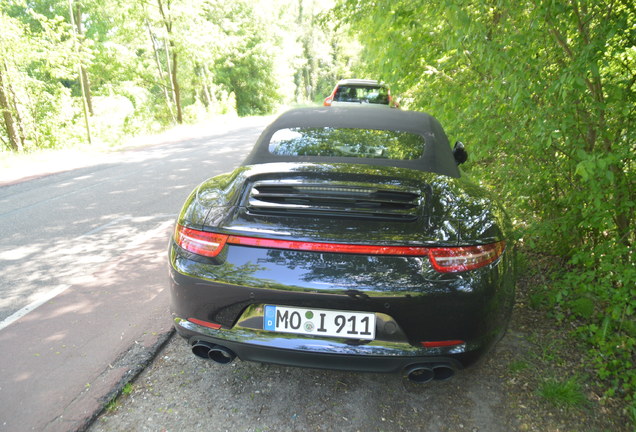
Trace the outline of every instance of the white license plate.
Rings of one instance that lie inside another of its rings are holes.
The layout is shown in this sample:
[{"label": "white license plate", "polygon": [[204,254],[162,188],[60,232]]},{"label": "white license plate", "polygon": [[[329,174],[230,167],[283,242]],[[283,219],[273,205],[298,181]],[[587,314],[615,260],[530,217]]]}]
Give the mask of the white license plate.
[{"label": "white license plate", "polygon": [[310,335],[338,337],[358,339],[373,340],[375,336],[375,313],[300,308],[272,305],[265,305],[264,329],[270,331]]}]

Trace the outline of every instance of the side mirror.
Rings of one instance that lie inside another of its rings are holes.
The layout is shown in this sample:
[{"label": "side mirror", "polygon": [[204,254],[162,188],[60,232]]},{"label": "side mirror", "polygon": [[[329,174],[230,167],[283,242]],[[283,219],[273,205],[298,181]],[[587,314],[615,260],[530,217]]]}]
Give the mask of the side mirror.
[{"label": "side mirror", "polygon": [[454,146],[453,150],[453,154],[457,165],[459,165],[467,161],[468,157],[468,153],[466,151],[463,143],[459,141],[457,141]]}]

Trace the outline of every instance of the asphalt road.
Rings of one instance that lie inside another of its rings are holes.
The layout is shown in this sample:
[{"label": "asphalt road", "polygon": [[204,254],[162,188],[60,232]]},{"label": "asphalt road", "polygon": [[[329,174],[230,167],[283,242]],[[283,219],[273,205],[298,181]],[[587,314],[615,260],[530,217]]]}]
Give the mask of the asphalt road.
[{"label": "asphalt road", "polygon": [[33,171],[33,166],[0,175],[0,431],[43,430],[74,430],[88,424],[116,384],[138,372],[170,334],[165,257],[166,246],[173,221],[186,197],[197,184],[209,177],[229,170],[239,165],[270,118],[251,118],[213,123],[150,139],[131,150],[93,155],[74,165],[68,158],[50,160]]}]

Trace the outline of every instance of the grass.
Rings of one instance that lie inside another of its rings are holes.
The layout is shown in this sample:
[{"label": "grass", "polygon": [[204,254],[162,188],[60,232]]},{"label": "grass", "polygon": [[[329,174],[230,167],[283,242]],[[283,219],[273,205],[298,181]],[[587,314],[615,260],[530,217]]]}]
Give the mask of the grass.
[{"label": "grass", "polygon": [[106,412],[112,412],[116,410],[118,408],[119,404],[118,399],[117,397],[113,397],[106,405],[104,409],[105,409]]},{"label": "grass", "polygon": [[529,368],[530,364],[527,362],[523,360],[515,360],[510,363],[508,367],[509,367],[509,371],[513,374],[516,374]]},{"label": "grass", "polygon": [[[107,412],[112,412],[116,410],[120,405],[120,396],[114,396],[106,405],[104,409]],[[134,390],[133,384],[129,382],[122,388],[121,395],[129,396]]]},{"label": "grass", "polygon": [[586,404],[587,400],[576,377],[573,377],[563,381],[553,378],[547,379],[539,386],[538,393],[542,398],[556,406],[564,408],[578,408],[583,406]]},{"label": "grass", "polygon": [[133,391],[134,389],[133,384],[129,382],[124,386],[122,390],[122,394],[126,395],[130,395]]}]

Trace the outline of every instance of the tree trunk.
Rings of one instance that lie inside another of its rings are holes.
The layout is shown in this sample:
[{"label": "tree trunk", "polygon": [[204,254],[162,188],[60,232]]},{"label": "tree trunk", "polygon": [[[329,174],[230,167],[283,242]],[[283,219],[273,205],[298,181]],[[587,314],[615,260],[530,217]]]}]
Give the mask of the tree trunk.
[{"label": "tree trunk", "polygon": [[89,119],[90,114],[86,94],[86,89],[85,89],[81,71],[83,66],[82,67],[79,36],[77,33],[77,27],[73,5],[73,0],[69,0],[69,13],[71,24],[75,29],[75,47],[78,65],[78,75],[80,83],[81,96],[84,114],[85,125],[88,143],[92,144]]},{"label": "tree trunk", "polygon": [[153,48],[155,60],[158,69],[161,85],[164,95],[167,107],[170,113],[171,117],[174,123],[176,121],[170,97],[167,87],[166,80],[164,77],[164,72],[161,63],[157,46],[158,44],[157,40],[152,31],[150,24],[147,19],[145,20],[148,30],[149,34]]},{"label": "tree trunk", "polygon": [[[20,111],[17,104],[18,99],[9,80],[5,79],[4,85],[5,89],[5,95],[10,102],[10,106],[9,107],[14,115],[14,122],[17,127],[18,138],[23,150],[26,143],[26,135],[24,131],[24,123],[20,115]],[[7,73],[7,77],[8,79],[8,69],[5,62],[3,65],[4,69]]]},{"label": "tree trunk", "polygon": [[[82,82],[83,89],[84,95],[89,112],[91,116],[94,114],[91,95],[90,84],[87,72],[83,64],[80,64],[80,78]],[[80,41],[83,36],[83,29],[81,15],[81,5],[79,2],[75,4],[75,20],[77,32]]]},{"label": "tree trunk", "polygon": [[201,65],[202,83],[201,88],[202,100],[207,110],[212,104],[212,93],[208,84],[209,80],[208,72],[207,67],[205,63]]},{"label": "tree trunk", "polygon": [[[168,44],[166,48],[169,46],[172,52],[172,67],[170,67],[170,59],[167,50],[166,51],[170,78],[175,105],[177,110],[177,121],[180,125],[183,121],[182,110],[180,98],[180,88],[178,82],[178,77],[177,68],[178,64],[174,41],[172,35],[172,23],[164,8],[162,0],[157,0],[160,13],[168,35]],[[168,10],[170,6],[170,2],[168,0]]]},{"label": "tree trunk", "polygon": [[94,115],[92,102],[92,98],[91,94],[90,85],[87,72],[83,64],[80,68],[80,77],[83,83],[86,101],[89,112],[91,116]]},{"label": "tree trunk", "polygon": [[177,121],[179,124],[183,123],[183,119],[181,103],[180,98],[180,89],[179,84],[177,78],[177,54],[174,49],[174,43],[170,42],[171,47],[173,48],[172,55],[172,71],[171,76],[172,84],[177,112]]},{"label": "tree trunk", "polygon": [[2,110],[3,117],[5,126],[9,140],[9,146],[12,151],[23,151],[23,146],[16,131],[16,125],[5,90],[3,74],[3,71],[0,67],[0,110]]}]

